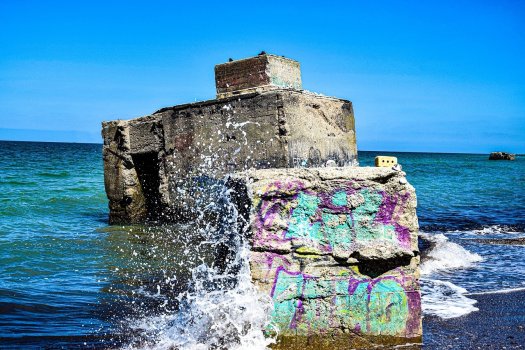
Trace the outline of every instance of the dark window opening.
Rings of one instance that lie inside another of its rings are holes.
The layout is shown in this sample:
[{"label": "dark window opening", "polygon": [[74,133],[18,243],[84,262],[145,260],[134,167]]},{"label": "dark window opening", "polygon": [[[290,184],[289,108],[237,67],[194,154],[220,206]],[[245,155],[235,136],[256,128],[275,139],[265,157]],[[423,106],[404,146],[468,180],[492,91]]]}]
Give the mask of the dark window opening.
[{"label": "dark window opening", "polygon": [[155,221],[159,219],[162,213],[162,208],[160,198],[160,193],[159,188],[160,184],[159,163],[157,153],[147,153],[143,154],[136,154],[131,156],[133,160],[142,189],[144,196],[147,213],[147,219]]}]

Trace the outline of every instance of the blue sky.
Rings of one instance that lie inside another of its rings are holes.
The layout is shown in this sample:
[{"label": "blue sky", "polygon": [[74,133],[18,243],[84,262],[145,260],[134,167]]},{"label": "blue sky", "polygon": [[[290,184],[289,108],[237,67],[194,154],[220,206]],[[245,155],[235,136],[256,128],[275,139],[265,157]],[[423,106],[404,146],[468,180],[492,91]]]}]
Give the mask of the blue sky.
[{"label": "blue sky", "polygon": [[29,1],[1,0],[0,5],[0,139],[87,142],[100,142],[100,121],[119,118],[125,119],[148,114],[161,107],[215,98],[213,65],[235,58],[251,57],[262,50],[300,60],[302,66],[304,89],[353,100],[355,110],[358,148],[362,150],[425,151],[440,152],[486,152],[497,150],[525,153],[525,3],[517,1],[345,1],[328,3],[301,1],[229,2],[123,1]]}]

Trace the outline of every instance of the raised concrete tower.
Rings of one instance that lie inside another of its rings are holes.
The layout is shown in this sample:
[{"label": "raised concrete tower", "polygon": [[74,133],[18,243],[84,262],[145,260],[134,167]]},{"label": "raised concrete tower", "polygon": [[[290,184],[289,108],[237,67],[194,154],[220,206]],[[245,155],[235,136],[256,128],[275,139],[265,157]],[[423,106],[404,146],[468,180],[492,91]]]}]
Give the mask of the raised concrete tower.
[{"label": "raised concrete tower", "polygon": [[254,92],[259,92],[278,89],[289,89],[302,90],[300,65],[297,61],[280,56],[272,55],[262,53],[255,57],[233,61],[221,64],[215,66],[215,74],[217,94],[217,99]]}]

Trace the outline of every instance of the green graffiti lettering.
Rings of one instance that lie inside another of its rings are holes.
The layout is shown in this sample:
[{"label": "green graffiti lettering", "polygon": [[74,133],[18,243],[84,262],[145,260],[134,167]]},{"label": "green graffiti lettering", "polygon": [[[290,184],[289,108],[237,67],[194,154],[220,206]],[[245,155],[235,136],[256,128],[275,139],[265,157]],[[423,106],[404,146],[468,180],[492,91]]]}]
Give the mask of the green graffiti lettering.
[{"label": "green graffiti lettering", "polygon": [[[359,282],[352,278],[335,280],[319,278],[305,277],[301,275],[292,275],[280,272],[274,290],[274,309],[271,320],[271,325],[283,330],[292,328],[303,334],[313,330],[328,329],[330,325],[336,323],[349,329],[359,330],[368,334],[381,335],[400,335],[406,327],[409,314],[408,300],[405,290],[399,282],[393,279],[367,280]],[[350,283],[358,285],[349,293],[348,287]]]},{"label": "green graffiti lettering", "polygon": [[292,275],[288,274],[284,271],[277,270],[277,279],[275,282],[273,292],[274,308],[271,315],[272,324],[270,324],[268,330],[276,326],[280,329],[287,329],[289,328],[298,305],[299,299],[302,294],[304,279],[302,274]]},{"label": "green graffiti lettering", "polygon": [[394,280],[380,280],[373,288],[370,294],[369,311],[369,320],[370,318],[369,331],[371,334],[394,335],[398,334],[405,328],[409,310],[406,293],[402,287]]},{"label": "green graffiti lettering", "polygon": [[364,203],[356,208],[353,212],[354,226],[357,241],[368,241],[378,239],[385,239],[390,240],[395,239],[395,228],[391,225],[383,225],[374,223],[378,211],[382,201],[382,197],[380,193],[372,192],[367,189],[360,191],[360,193],[364,199]]},{"label": "green graffiti lettering", "polygon": [[332,248],[339,246],[343,246],[347,248],[351,246],[352,241],[352,237],[349,220],[346,215],[341,215],[325,213],[322,216],[324,227],[324,235]]},{"label": "green graffiti lettering", "polygon": [[317,196],[300,193],[297,198],[298,203],[297,206],[294,210],[290,219],[288,229],[286,236],[288,238],[301,238],[319,241],[322,237],[320,233],[321,223],[319,222],[311,223],[310,217],[314,215],[317,212],[320,200]]}]

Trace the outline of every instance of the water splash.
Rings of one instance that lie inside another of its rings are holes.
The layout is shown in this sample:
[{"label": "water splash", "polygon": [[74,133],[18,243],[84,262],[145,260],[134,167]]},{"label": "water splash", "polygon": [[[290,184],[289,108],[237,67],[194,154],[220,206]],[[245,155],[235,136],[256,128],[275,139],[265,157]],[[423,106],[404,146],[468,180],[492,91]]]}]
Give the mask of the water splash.
[{"label": "water splash", "polygon": [[[175,191],[191,198],[183,209],[193,221],[189,224],[151,227],[145,228],[143,233],[134,238],[136,241],[147,240],[144,250],[128,246],[124,261],[130,271],[121,281],[129,286],[114,293],[123,295],[119,302],[121,308],[119,326],[121,333],[128,334],[124,349],[266,349],[274,340],[263,333],[273,306],[271,298],[261,292],[252,284],[249,262],[250,251],[246,237],[248,227],[230,200],[230,192],[224,184],[226,179],[221,179],[221,159],[215,154],[202,159],[201,166],[193,172],[191,180],[180,184],[173,179]],[[235,140],[239,149],[246,144],[246,134],[242,128],[252,122],[234,123],[229,120],[235,111],[228,104],[222,108],[228,115],[227,129],[240,131],[243,136]],[[120,282],[113,282],[117,290]],[[198,184],[191,182],[198,178]]]},{"label": "water splash", "polygon": [[118,257],[113,256],[112,261],[122,261],[114,269],[114,274],[120,277],[114,280],[110,291],[120,298],[112,303],[117,310],[113,320],[120,334],[124,334],[125,341],[117,341],[111,344],[130,349],[264,349],[274,341],[263,333],[273,306],[270,297],[260,292],[252,283],[249,262],[250,251],[244,230],[248,227],[243,222],[229,199],[229,191],[223,186],[215,191],[219,195],[213,202],[218,215],[211,219],[207,216],[200,217],[190,224],[146,227],[133,226],[122,237],[122,233],[111,243]]},{"label": "water splash", "polygon": [[244,261],[238,276],[237,284],[232,288],[209,288],[214,285],[217,279],[230,278],[220,274],[216,270],[205,265],[199,265],[194,271],[192,291],[185,292],[178,296],[181,300],[182,305],[178,312],[171,314],[164,314],[145,318],[135,321],[131,326],[140,331],[143,338],[146,334],[147,343],[136,346],[128,346],[129,349],[264,349],[273,341],[263,335],[262,329],[267,322],[267,317],[271,303],[255,289],[252,283],[246,259],[248,251],[247,247],[242,247],[239,256]]}]

